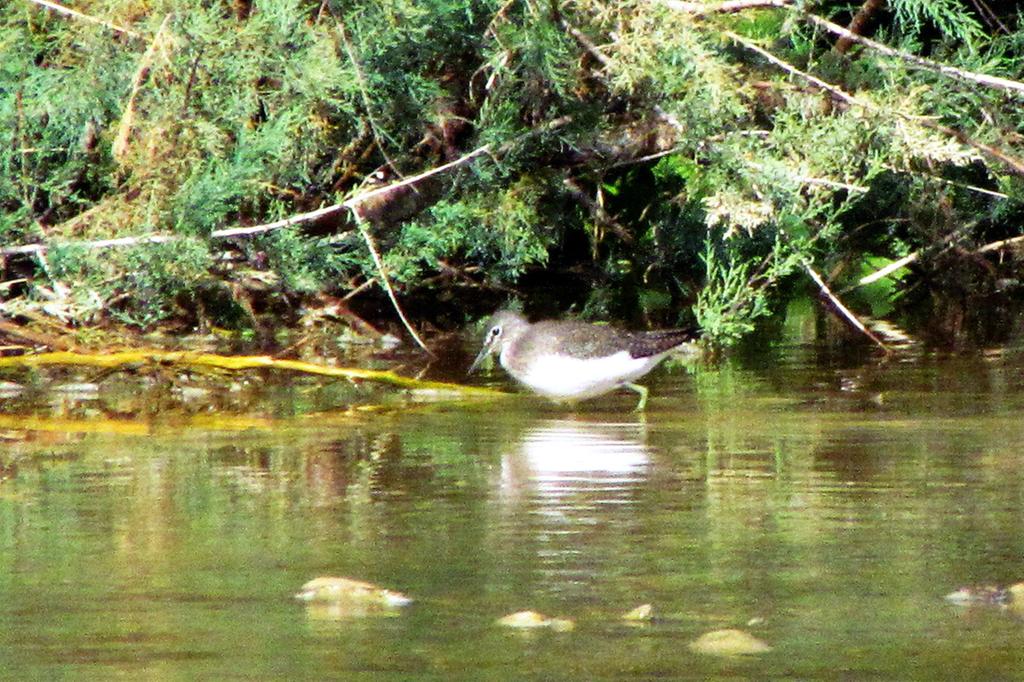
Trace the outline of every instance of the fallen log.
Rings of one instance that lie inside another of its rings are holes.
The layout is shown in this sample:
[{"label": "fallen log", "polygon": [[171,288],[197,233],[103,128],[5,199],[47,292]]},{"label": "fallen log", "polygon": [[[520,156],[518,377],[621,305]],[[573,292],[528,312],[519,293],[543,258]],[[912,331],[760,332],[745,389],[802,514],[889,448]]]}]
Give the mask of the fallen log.
[{"label": "fallen log", "polygon": [[153,365],[238,371],[257,369],[272,369],[346,379],[356,382],[365,381],[381,383],[411,390],[471,398],[499,397],[507,394],[499,390],[444,382],[422,380],[403,376],[391,371],[344,367],[336,367],[298,360],[273,358],[268,356],[233,356],[187,351],[169,351],[154,349],[137,349],[111,353],[97,354],[63,351],[0,357],[0,367],[81,366],[108,369],[136,369],[142,366]]}]

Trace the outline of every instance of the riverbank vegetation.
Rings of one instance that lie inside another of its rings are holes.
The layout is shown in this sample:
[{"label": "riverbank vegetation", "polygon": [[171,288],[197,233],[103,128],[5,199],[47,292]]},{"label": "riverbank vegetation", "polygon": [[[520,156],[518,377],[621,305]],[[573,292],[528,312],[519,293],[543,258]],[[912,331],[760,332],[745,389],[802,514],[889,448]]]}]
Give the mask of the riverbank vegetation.
[{"label": "riverbank vegetation", "polygon": [[41,0],[15,0],[0,7],[0,197],[0,331],[11,347],[62,347],[61,339],[108,342],[98,331],[209,330],[271,342],[284,330],[336,325],[368,336],[456,328],[516,297],[537,311],[658,325],[699,323],[713,343],[727,346],[749,333],[793,291],[811,288],[851,326],[868,317],[895,319],[945,344],[1000,338],[1022,290],[1018,248],[1024,241],[1024,28],[1016,8],[983,0],[867,0],[862,4],[749,0],[709,3],[662,0],[546,2],[519,0],[346,2],[342,0],[86,0],[71,7]]}]

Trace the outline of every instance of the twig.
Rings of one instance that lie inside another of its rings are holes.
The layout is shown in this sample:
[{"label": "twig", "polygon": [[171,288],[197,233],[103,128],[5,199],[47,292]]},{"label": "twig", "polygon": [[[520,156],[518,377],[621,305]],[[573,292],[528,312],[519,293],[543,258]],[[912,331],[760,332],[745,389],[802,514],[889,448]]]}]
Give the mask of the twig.
[{"label": "twig", "polygon": [[[921,252],[915,251],[861,278],[854,284],[844,289],[842,293],[867,285],[884,278],[890,274],[919,260]],[[1024,244],[1024,235],[989,243],[974,250],[975,254],[987,253],[1009,247],[1013,247]],[[947,249],[951,240],[947,239],[946,243],[942,245],[942,252]]]},{"label": "twig", "polygon": [[913,54],[894,49],[886,45],[852,32],[841,26],[816,15],[808,13],[802,15],[809,21],[847,40],[859,43],[888,56],[896,57],[915,66],[967,82],[980,84],[990,87],[1024,93],[1024,83],[996,76],[968,71],[936,62]]},{"label": "twig", "polygon": [[[1008,199],[1009,195],[1001,192],[985,188],[958,182],[938,176],[925,173],[918,173],[919,176],[931,180],[955,187],[987,195],[1001,199]],[[896,173],[902,173],[904,171],[895,167],[885,164],[885,168]]]},{"label": "twig", "polygon": [[136,39],[144,38],[141,34],[108,21],[96,18],[49,0],[28,0],[28,1],[58,12],[81,20],[100,25],[112,30],[126,35]]},{"label": "twig", "polygon": [[708,4],[678,0],[656,0],[661,4],[672,9],[698,16],[716,13],[729,13],[758,8],[782,8],[795,10],[805,19],[846,40],[856,42],[887,55],[899,58],[918,67],[936,72],[954,78],[991,87],[1024,93],[1024,83],[1010,79],[969,71],[946,65],[909,53],[892,48],[884,44],[865,37],[846,28],[814,14],[800,10],[789,0],[734,0],[716,4]]},{"label": "twig", "polygon": [[400,187],[415,184],[422,180],[466,163],[478,156],[491,153],[491,145],[484,145],[450,162],[441,165],[419,174],[409,177],[397,182],[358,194],[337,205],[338,208],[344,207],[354,211],[358,205],[376,196],[390,192]]},{"label": "twig", "polygon": [[576,39],[584,49],[596,59],[602,66],[607,67],[611,66],[611,59],[604,54],[586,35],[563,19],[561,22],[566,31]]},{"label": "twig", "polygon": [[616,162],[601,169],[602,170],[609,170],[618,168],[629,165],[644,163],[655,160],[684,151],[685,146],[677,146],[672,148],[631,159],[627,159]]},{"label": "twig", "polygon": [[135,115],[135,102],[138,94],[149,73],[153,58],[160,40],[173,14],[168,13],[165,17],[158,30],[141,58],[133,79],[132,88],[113,143],[111,152],[113,157],[119,162],[127,150],[129,138],[132,133]]},{"label": "twig", "polygon": [[1024,161],[1008,154],[1000,149],[973,139],[964,132],[939,124],[927,119],[921,119],[920,124],[954,138],[963,144],[970,146],[1002,162],[1011,170],[1019,175],[1024,175]]},{"label": "twig", "polygon": [[361,284],[345,294],[341,299],[342,302],[347,302],[365,290],[376,284],[376,278],[369,278]]},{"label": "twig", "polygon": [[812,268],[808,262],[803,261],[802,265],[807,273],[819,288],[822,294],[831,304],[838,315],[880,347],[886,353],[891,352],[889,348],[852,313],[830,289],[817,272]]},{"label": "twig", "polygon": [[576,178],[572,177],[565,177],[562,184],[567,190],[570,196],[583,206],[589,213],[595,225],[595,231],[593,248],[596,249],[600,238],[597,229],[603,227],[609,229],[625,243],[629,244],[633,242],[633,237],[626,228],[607,212],[601,202],[590,197]]},{"label": "twig", "polygon": [[[490,153],[490,145],[484,145],[455,160],[395,183],[370,190],[353,196],[343,202],[265,224],[246,227],[238,227],[216,230],[210,233],[210,238],[228,238],[255,235],[312,221],[345,209],[355,212],[357,207],[365,201],[403,186],[410,185],[463,164],[481,155]],[[150,234],[146,235],[91,241],[69,241],[62,244],[88,250],[175,241],[182,238],[176,235]],[[37,243],[10,247],[0,247],[0,256],[45,253],[52,245]]]},{"label": "twig", "polygon": [[[824,178],[820,178],[811,176],[795,175],[790,175],[787,173],[788,178],[801,184],[822,186],[845,190],[850,192],[861,193],[865,193],[871,189],[864,186],[851,184]],[[763,164],[751,161],[747,163],[752,167],[763,172],[769,172],[769,168]]]},{"label": "twig", "polygon": [[860,106],[864,108],[873,109],[874,107],[866,102],[862,102],[840,88],[799,69],[772,54],[746,38],[731,31],[724,31],[723,35],[740,44],[763,57],[772,63],[786,71],[804,79],[821,89],[850,104]]},{"label": "twig", "polygon": [[716,4],[709,4],[698,2],[689,2],[678,0],[660,0],[660,4],[675,10],[687,12],[696,16],[701,16],[714,13],[730,13],[759,8],[786,8],[791,6],[791,2],[784,0],[731,0]]},{"label": "twig", "polygon": [[[859,99],[837,87],[799,69],[773,55],[751,41],[733,32],[727,31],[722,33],[736,42],[753,51],[784,70],[800,77],[847,103],[870,111],[881,112],[880,108],[870,102]],[[1000,149],[973,139],[964,132],[950,128],[923,117],[913,116],[897,111],[897,116],[953,138],[965,145],[973,148],[1001,162],[1018,175],[1024,175],[1024,161],[1008,154]]]},{"label": "twig", "polygon": [[862,193],[868,192],[870,188],[863,186],[826,179],[807,176],[793,176],[793,179],[803,184],[830,187],[836,189],[843,189],[851,192]]},{"label": "twig", "polygon": [[894,272],[915,262],[920,258],[920,251],[916,251],[899,259],[860,279],[852,286],[844,289],[842,293],[863,286],[867,285],[884,278]]},{"label": "twig", "polygon": [[357,224],[377,268],[381,283],[389,297],[396,312],[409,333],[420,347],[431,357],[436,357],[434,353],[426,346],[405,315],[399,303],[396,295],[388,277],[374,240],[368,230],[364,221],[358,219]]},{"label": "twig", "polygon": [[990,243],[983,246],[976,250],[975,253],[985,253],[1001,249],[1007,247],[1016,246],[1024,243],[1024,236],[1019,236]]},{"label": "twig", "polygon": [[998,29],[1007,34],[1011,33],[1010,29],[1006,26],[992,10],[987,6],[983,0],[970,0],[985,21],[994,29]]},{"label": "twig", "polygon": [[355,72],[356,80],[366,111],[368,121],[378,148],[391,170],[402,178],[397,166],[388,155],[384,141],[384,137],[374,115],[365,77],[360,66],[355,49],[348,36],[343,23],[339,19],[337,23],[339,34],[347,54]]},{"label": "twig", "polygon": [[[863,35],[874,17],[877,13],[885,8],[885,0],[865,0],[848,25],[847,29],[850,33],[858,35]],[[845,54],[853,44],[854,40],[848,37],[841,37],[835,44],[833,49],[840,54]]]},{"label": "twig", "polygon": [[[147,235],[90,241],[70,241],[63,244],[64,245],[87,250],[91,250],[123,246],[132,246],[150,243],[163,243],[177,240],[181,237],[174,235],[166,235],[152,234]],[[52,246],[38,243],[18,246],[0,248],[0,255],[34,255],[46,253]]]}]

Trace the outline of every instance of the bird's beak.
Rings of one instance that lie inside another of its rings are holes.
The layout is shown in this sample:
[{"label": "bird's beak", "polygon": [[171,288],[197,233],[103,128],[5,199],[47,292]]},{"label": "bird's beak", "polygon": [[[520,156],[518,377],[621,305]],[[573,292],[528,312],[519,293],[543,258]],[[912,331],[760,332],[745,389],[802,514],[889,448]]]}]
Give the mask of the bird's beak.
[{"label": "bird's beak", "polygon": [[493,344],[487,343],[482,348],[467,371],[467,375],[473,373],[491,353]]}]

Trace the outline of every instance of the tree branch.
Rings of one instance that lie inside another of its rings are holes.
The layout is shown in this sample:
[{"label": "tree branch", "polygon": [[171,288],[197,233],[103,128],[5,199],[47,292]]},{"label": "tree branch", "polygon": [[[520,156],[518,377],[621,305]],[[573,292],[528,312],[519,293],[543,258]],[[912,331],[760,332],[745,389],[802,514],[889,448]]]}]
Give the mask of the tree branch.
[{"label": "tree branch", "polygon": [[914,66],[941,74],[969,83],[1020,93],[1024,93],[1024,83],[996,76],[968,71],[936,62],[913,54],[901,51],[855,33],[824,18],[808,13],[803,13],[804,18],[816,25],[849,41],[856,42],[888,56],[896,57]]},{"label": "tree branch", "polygon": [[[880,108],[865,100],[859,99],[839,88],[803,71],[773,55],[751,41],[731,31],[723,31],[724,35],[754,52],[786,71],[799,76],[821,89],[826,91],[842,101],[871,111],[880,112]],[[897,111],[895,115],[953,138],[1001,162],[1017,175],[1024,175],[1024,161],[1008,154],[1000,149],[973,139],[964,132],[950,128],[923,117],[916,117]]]},{"label": "tree branch", "polygon": [[[342,202],[324,207],[269,223],[253,226],[230,228],[212,231],[209,236],[215,239],[250,236],[310,222],[346,209],[356,212],[359,205],[368,200],[399,188],[413,184],[468,162],[476,157],[490,152],[490,145],[485,145],[453,161],[400,181],[357,194]],[[67,241],[64,245],[90,250],[176,241],[182,237],[176,235],[151,234],[138,236],[90,241]],[[53,245],[40,243],[7,247],[0,247],[0,256],[12,255],[43,254]]]},{"label": "tree branch", "polygon": [[[921,251],[915,251],[861,278],[857,282],[843,290],[841,294],[867,285],[884,278],[890,274],[919,260],[921,255]],[[1024,236],[1019,236],[989,243],[974,250],[974,254],[981,254],[1008,248],[1012,248],[1024,245]],[[946,239],[942,245],[941,252],[948,250],[951,239]]]},{"label": "tree branch", "polygon": [[819,288],[822,295],[829,303],[838,316],[867,337],[887,353],[891,352],[889,348],[852,313],[830,289],[817,272],[805,260],[802,264],[806,272]]},{"label": "tree branch", "polygon": [[[653,0],[674,10],[690,13],[695,16],[703,16],[716,13],[733,13],[749,9],[768,8],[788,9],[795,11],[806,20],[838,36],[843,40],[856,42],[886,55],[896,57],[915,66],[967,82],[1010,91],[1024,93],[1024,83],[1010,79],[969,71],[946,65],[909,53],[895,49],[866,37],[816,15],[796,8],[791,0],[732,0],[716,4],[708,4],[678,0]],[[862,12],[873,4],[873,0],[868,0],[862,8]],[[850,27],[856,28],[856,16]]]},{"label": "tree branch", "polygon": [[377,269],[381,285],[385,290],[395,310],[406,329],[419,346],[431,357],[435,357],[434,353],[429,349],[408,320],[398,301],[397,297],[388,277],[382,260],[376,247],[375,241],[366,228],[366,223],[359,220],[357,224]]},{"label": "tree branch", "polygon": [[659,0],[660,4],[675,10],[682,11],[698,16],[717,13],[733,13],[749,9],[768,8],[788,8],[792,4],[790,0],[730,0],[716,4],[709,4],[698,2],[689,2],[681,0]]},{"label": "tree branch", "polygon": [[847,93],[840,88],[799,69],[772,54],[746,38],[731,31],[724,31],[723,35],[740,44],[763,57],[770,62],[788,72],[801,77],[819,88],[828,92],[837,98],[850,104],[870,109],[875,108],[866,102],[861,102],[851,94]]},{"label": "tree branch", "polygon": [[67,7],[55,2],[51,0],[28,0],[28,1],[57,12],[84,21],[97,24],[119,33],[126,35],[132,38],[139,39],[143,38],[142,34],[136,32],[105,20],[99,19]]},{"label": "tree branch", "polygon": [[143,364],[239,371],[255,369],[275,369],[344,379],[382,383],[406,389],[427,391],[442,395],[464,397],[499,398],[507,394],[494,389],[410,378],[388,371],[332,366],[290,359],[277,359],[266,356],[231,356],[183,351],[171,351],[151,349],[138,349],[120,352],[95,354],[63,351],[0,357],[0,367],[85,366],[112,369],[132,368]]},{"label": "tree branch", "polygon": [[140,60],[136,69],[130,94],[119,124],[116,136],[112,144],[111,153],[115,160],[121,162],[128,149],[128,143],[134,127],[135,113],[135,103],[139,92],[150,72],[152,62],[161,39],[173,15],[169,13],[165,17],[160,26]]},{"label": "tree branch", "polygon": [[[875,14],[885,7],[885,0],[865,0],[861,7],[853,17],[848,27],[848,32],[859,36],[864,34]],[[834,50],[840,54],[845,54],[850,48],[855,41],[852,37],[843,36],[835,43]]]}]

